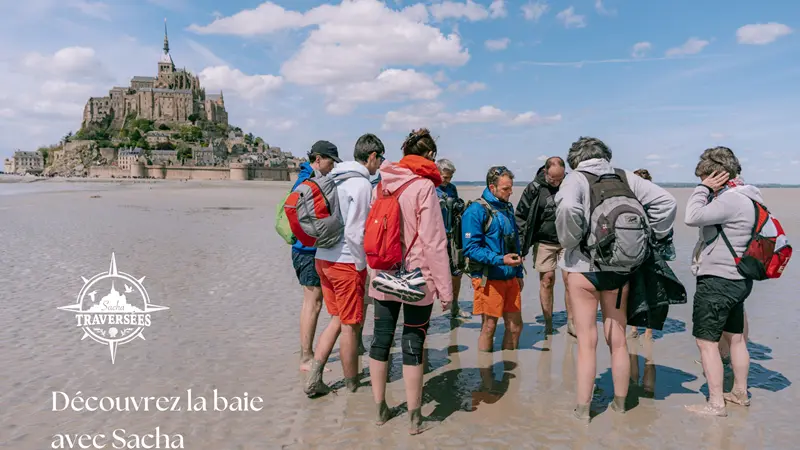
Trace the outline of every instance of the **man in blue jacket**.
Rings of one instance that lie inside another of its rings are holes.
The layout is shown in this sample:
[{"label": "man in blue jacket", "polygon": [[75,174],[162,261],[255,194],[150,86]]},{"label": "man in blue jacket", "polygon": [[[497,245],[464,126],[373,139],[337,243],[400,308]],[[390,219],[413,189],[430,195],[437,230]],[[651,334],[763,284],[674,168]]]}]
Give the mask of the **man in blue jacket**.
[{"label": "man in blue jacket", "polygon": [[464,213],[462,226],[464,254],[474,289],[474,300],[473,313],[482,315],[482,324],[478,347],[480,351],[491,352],[498,319],[502,316],[505,326],[502,350],[512,350],[518,348],[522,328],[521,307],[521,292],[524,286],[522,260],[519,254],[521,245],[513,207],[509,200],[512,194],[514,174],[504,166],[490,168],[486,180],[487,187],[481,198],[471,203]]},{"label": "man in blue jacket", "polygon": [[[315,267],[316,248],[303,246],[298,240],[292,247],[292,263],[299,282],[303,289],[303,303],[300,318],[301,350],[301,371],[309,371],[313,357],[313,343],[323,298],[320,279]],[[327,175],[333,168],[335,163],[340,163],[337,146],[327,141],[318,141],[312,147],[308,155],[309,162],[301,164],[298,178],[291,190],[293,191],[304,181],[315,176]]]}]

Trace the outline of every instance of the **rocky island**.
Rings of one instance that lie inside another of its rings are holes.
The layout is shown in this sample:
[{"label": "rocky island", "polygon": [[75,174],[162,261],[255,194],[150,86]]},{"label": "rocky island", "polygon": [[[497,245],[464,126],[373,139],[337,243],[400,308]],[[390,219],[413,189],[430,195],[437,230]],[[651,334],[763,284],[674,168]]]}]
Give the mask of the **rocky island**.
[{"label": "rocky island", "polygon": [[4,173],[71,177],[126,178],[263,179],[287,180],[303,160],[270,145],[263,139],[229,124],[223,92],[210,95],[201,85],[200,79],[184,68],[177,68],[171,57],[165,19],[163,53],[158,62],[156,76],[133,76],[128,87],[113,87],[105,97],[92,97],[86,102],[81,128],[75,133],[70,132],[57,145],[40,148],[36,152],[18,151],[4,162]]}]

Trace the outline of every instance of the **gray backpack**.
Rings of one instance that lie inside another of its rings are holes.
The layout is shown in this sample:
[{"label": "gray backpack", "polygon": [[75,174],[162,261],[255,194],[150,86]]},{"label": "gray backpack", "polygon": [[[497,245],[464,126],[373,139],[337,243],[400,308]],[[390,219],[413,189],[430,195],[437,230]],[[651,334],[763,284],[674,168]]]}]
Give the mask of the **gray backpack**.
[{"label": "gray backpack", "polygon": [[347,179],[364,176],[353,171],[335,176],[316,176],[301,183],[287,198],[284,204],[284,209],[294,236],[306,247],[331,248],[340,242],[343,236],[345,224],[340,212],[337,189],[338,184]]},{"label": "gray backpack", "polygon": [[642,264],[648,256],[651,231],[645,210],[630,188],[624,170],[615,169],[614,173],[598,176],[585,171],[581,171],[588,181],[590,189],[589,228],[582,244],[582,249],[597,267],[606,266],[633,270]]}]

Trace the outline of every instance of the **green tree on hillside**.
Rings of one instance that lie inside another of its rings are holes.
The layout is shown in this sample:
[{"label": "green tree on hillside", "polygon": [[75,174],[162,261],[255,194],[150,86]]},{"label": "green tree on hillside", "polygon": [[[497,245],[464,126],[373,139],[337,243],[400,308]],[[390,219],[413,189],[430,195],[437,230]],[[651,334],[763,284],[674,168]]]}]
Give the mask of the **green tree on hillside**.
[{"label": "green tree on hillside", "polygon": [[180,143],[177,148],[177,152],[176,156],[178,160],[180,160],[182,166],[185,162],[185,160],[192,158],[192,149],[184,143]]}]

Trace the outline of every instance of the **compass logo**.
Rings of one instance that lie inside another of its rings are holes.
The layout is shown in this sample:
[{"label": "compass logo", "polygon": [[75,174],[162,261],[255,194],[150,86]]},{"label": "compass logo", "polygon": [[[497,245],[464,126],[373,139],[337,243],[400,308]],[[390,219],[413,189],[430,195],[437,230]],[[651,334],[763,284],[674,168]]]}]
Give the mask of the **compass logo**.
[{"label": "compass logo", "polygon": [[58,309],[75,313],[78,328],[82,328],[84,332],[82,340],[88,337],[97,342],[109,346],[112,364],[114,364],[118,345],[130,342],[138,337],[144,340],[143,330],[151,325],[151,313],[169,309],[168,307],[151,304],[148,294],[143,285],[144,276],[138,279],[117,269],[114,252],[112,253],[110,266],[108,272],[102,272],[89,279],[82,277],[84,285],[77,297],[77,303],[60,307]]}]

